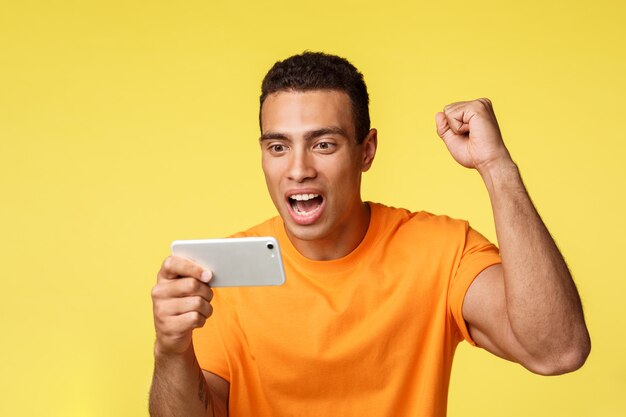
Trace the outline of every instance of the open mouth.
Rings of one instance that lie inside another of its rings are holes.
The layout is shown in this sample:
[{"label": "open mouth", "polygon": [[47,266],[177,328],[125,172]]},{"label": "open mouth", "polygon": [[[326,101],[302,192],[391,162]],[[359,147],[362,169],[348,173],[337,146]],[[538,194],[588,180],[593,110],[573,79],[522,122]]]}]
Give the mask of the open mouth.
[{"label": "open mouth", "polygon": [[318,194],[294,194],[288,197],[288,201],[294,214],[298,216],[307,218],[313,216],[319,211],[323,204],[323,197]]}]

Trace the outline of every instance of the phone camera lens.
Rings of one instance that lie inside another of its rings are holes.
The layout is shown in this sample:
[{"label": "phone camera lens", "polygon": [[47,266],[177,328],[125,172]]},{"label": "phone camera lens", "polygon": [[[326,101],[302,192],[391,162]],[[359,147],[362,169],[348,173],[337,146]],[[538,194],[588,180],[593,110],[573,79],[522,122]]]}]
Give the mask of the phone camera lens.
[{"label": "phone camera lens", "polygon": [[273,243],[269,242],[268,241],[267,245],[266,245],[269,250],[272,250],[274,247]]}]

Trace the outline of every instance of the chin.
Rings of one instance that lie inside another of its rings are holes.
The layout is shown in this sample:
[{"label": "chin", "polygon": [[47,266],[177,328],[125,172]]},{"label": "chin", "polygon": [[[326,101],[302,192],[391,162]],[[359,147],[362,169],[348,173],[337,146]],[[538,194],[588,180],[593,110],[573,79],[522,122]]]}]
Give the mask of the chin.
[{"label": "chin", "polygon": [[309,225],[305,226],[301,225],[296,225],[285,222],[285,228],[289,236],[296,239],[304,241],[313,241],[322,239],[324,235],[320,225]]}]

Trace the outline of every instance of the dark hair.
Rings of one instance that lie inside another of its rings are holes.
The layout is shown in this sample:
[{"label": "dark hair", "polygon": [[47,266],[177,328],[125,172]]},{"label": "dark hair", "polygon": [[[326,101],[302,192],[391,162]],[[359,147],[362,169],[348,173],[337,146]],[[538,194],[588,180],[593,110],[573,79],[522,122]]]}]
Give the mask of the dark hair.
[{"label": "dark hair", "polygon": [[269,94],[284,91],[335,90],[345,92],[351,100],[357,143],[362,143],[370,129],[369,105],[369,98],[366,85],[362,74],[346,59],[338,56],[317,52],[306,51],[301,54],[292,56],[282,61],[276,62],[263,79],[260,100],[260,108]]}]

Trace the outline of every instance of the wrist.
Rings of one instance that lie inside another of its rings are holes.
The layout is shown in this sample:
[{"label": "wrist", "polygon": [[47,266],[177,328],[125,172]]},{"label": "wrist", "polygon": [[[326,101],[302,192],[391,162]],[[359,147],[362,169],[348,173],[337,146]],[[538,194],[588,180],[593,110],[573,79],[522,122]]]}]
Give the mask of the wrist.
[{"label": "wrist", "polygon": [[484,165],[477,169],[487,188],[490,194],[498,190],[505,189],[509,189],[524,188],[518,167],[512,159],[508,158],[503,160],[493,161]]},{"label": "wrist", "polygon": [[165,348],[159,345],[158,340],[154,347],[154,356],[156,361],[181,362],[187,362],[195,360],[195,354],[192,343],[185,351],[173,351]]}]

